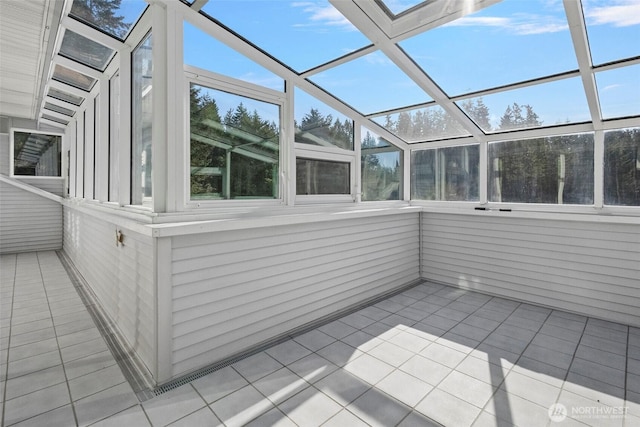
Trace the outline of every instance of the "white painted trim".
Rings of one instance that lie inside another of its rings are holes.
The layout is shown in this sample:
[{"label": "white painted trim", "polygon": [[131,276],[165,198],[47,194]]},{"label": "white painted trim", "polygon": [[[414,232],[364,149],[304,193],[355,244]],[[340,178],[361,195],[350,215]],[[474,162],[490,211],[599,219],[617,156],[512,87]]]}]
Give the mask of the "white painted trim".
[{"label": "white painted trim", "polygon": [[[165,4],[155,2],[150,5],[152,13],[152,59],[153,63],[152,72],[153,91],[152,104],[152,161],[151,165],[152,171],[152,211],[157,212],[167,212],[168,140],[167,128],[169,96],[168,89],[170,84],[168,71],[171,66],[172,57],[169,47],[171,43],[169,39],[170,24],[169,11],[169,3]],[[138,166],[134,165],[133,169],[136,174]]]},{"label": "white painted trim", "polygon": [[84,198],[89,199],[94,199],[94,188],[95,144],[95,98],[93,97],[88,100],[85,118],[84,131],[85,138],[84,153]]},{"label": "white painted trim", "polygon": [[76,197],[80,198],[84,198],[84,176],[85,142],[86,144],[85,135],[85,121],[86,105],[84,110],[79,112],[77,121],[76,158]]},{"label": "white painted trim", "polygon": [[62,19],[60,24],[64,27],[87,38],[92,40],[113,50],[116,51],[122,48],[123,43],[115,38],[93,28],[65,14]]},{"label": "white painted trim", "polygon": [[96,191],[95,198],[101,201],[109,201],[109,196],[108,192],[109,184],[109,142],[110,94],[109,87],[110,81],[107,76],[103,76],[98,83],[100,87],[100,92],[97,104],[98,110],[96,116],[96,171],[95,175],[96,183]]},{"label": "white painted trim", "polygon": [[[52,193],[24,183],[20,181],[19,176],[13,177],[9,177],[0,173],[0,181],[1,181],[20,189],[37,195],[56,202],[63,203],[64,198],[56,195]],[[63,179],[56,177],[42,177],[40,178],[59,179]],[[29,176],[28,178],[32,179],[33,178],[37,178]]]},{"label": "white painted trim", "polygon": [[119,97],[120,107],[119,141],[117,141],[119,154],[119,163],[118,167],[119,179],[118,201],[121,206],[129,205],[131,201],[131,132],[132,128],[131,123],[131,93],[132,87],[131,83],[132,69],[132,49],[126,47],[121,50],[120,67],[120,99]]},{"label": "white painted trim", "polygon": [[53,63],[78,72],[82,74],[90,77],[97,80],[103,77],[103,73],[95,69],[74,60],[65,57],[58,54],[53,57]]}]

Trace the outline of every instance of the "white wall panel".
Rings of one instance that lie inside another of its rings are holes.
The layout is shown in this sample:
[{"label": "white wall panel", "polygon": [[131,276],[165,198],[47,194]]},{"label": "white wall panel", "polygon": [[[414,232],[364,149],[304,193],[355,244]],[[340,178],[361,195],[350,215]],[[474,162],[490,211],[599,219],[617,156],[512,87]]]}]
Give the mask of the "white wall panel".
[{"label": "white wall panel", "polygon": [[443,283],[576,312],[604,319],[640,326],[640,225],[601,222],[519,218],[510,218],[507,214],[498,216],[459,214],[446,214],[423,212],[422,217],[422,239],[421,266],[423,278]]},{"label": "white wall panel", "polygon": [[[152,238],[123,228],[115,224],[65,205],[64,214],[64,250],[97,297],[102,308],[118,328],[151,373],[155,367],[155,323],[154,247]],[[124,235],[124,246],[116,246],[116,230],[121,230]]]},{"label": "white wall panel", "polygon": [[59,202],[54,201],[14,186],[0,180],[0,253],[24,252],[42,250],[51,250],[62,249],[62,208]]},{"label": "white wall panel", "polygon": [[173,237],[173,375],[177,376],[218,361],[303,325],[359,303],[364,300],[397,288],[419,278],[419,213],[414,212],[385,216],[212,233]]}]

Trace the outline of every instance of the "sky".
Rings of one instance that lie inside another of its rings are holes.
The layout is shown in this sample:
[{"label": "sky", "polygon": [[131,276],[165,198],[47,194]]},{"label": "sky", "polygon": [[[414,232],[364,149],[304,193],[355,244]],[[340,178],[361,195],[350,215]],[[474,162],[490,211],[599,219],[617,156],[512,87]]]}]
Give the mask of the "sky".
[{"label": "sky", "polygon": [[[427,74],[450,96],[458,95],[578,69],[577,61],[561,0],[506,0],[443,26],[402,41],[400,45]],[[202,10],[300,73],[372,43],[367,39],[326,0],[297,1],[277,0],[210,0]],[[380,50],[361,58],[314,75],[309,79],[364,114],[431,101],[430,97],[405,75]],[[640,55],[640,0],[582,0],[593,61],[596,65]],[[486,96],[482,99],[489,106],[494,126],[506,107],[514,102],[531,105],[545,124],[589,121],[590,117],[580,78],[563,80],[538,87]],[[283,87],[283,80],[191,26],[185,25],[185,63],[279,90]],[[604,71],[596,75],[604,115],[608,118],[640,114],[640,66],[636,65],[619,70]],[[387,5],[395,14],[416,4],[417,0],[386,0]],[[310,105],[298,105],[296,117],[309,109]]]}]

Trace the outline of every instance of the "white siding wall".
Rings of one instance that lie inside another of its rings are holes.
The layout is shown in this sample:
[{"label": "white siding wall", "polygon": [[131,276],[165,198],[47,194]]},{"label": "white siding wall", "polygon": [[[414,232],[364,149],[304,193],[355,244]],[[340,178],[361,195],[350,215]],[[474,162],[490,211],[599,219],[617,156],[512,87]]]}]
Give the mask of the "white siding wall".
[{"label": "white siding wall", "polygon": [[6,253],[62,249],[62,208],[60,203],[46,198],[17,187],[0,180],[0,253]]},{"label": "white siding wall", "polygon": [[419,213],[411,213],[385,216],[182,236],[173,238],[173,375],[177,376],[218,361],[305,324],[329,315],[369,298],[397,288],[419,278]]},{"label": "white siding wall", "polygon": [[447,284],[568,310],[604,319],[640,326],[640,221],[636,224],[520,218],[510,218],[507,214],[498,216],[449,214],[424,212],[422,216],[422,242],[421,269],[423,278]]},{"label": "white siding wall", "polygon": [[[142,361],[152,373],[155,368],[155,323],[154,247],[152,237],[139,234],[122,228],[115,224],[65,205],[64,212],[64,250],[98,298],[102,308],[117,326]],[[116,246],[116,230],[122,230],[124,237],[124,246]]]}]

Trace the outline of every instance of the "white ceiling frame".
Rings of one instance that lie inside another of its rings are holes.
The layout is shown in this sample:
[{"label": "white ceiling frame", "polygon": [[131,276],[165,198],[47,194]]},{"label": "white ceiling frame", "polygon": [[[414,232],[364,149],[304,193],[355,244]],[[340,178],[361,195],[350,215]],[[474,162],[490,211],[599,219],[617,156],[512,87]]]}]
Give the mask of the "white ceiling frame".
[{"label": "white ceiling frame", "polygon": [[61,25],[67,29],[79,34],[115,51],[120,50],[126,44],[111,36],[66,15],[61,21]]},{"label": "white ceiling frame", "polygon": [[368,38],[397,66],[449,114],[462,125],[464,129],[479,141],[486,141],[486,137],[483,131],[465,114],[450,99],[426,74],[407,54],[388,37],[355,2],[360,0],[346,1],[329,0],[349,21]]},{"label": "white ceiling frame", "polygon": [[581,77],[594,128],[598,130],[602,128],[602,117],[599,102],[599,98],[596,86],[594,74],[592,70],[592,63],[582,6],[580,2],[573,0],[563,0],[572,40],[576,54]]},{"label": "white ceiling frame", "polygon": [[343,56],[308,70],[301,73],[300,76],[304,78],[307,78],[311,76],[322,72],[326,70],[343,64],[367,55],[374,52],[379,49],[374,45],[370,45],[353,52],[349,53]]},{"label": "white ceiling frame", "polygon": [[190,8],[196,11],[200,11],[208,2],[208,0],[196,0],[191,4]]},{"label": "white ceiling frame", "polygon": [[55,121],[49,120],[45,118],[40,117],[38,120],[39,125],[40,124],[44,124],[60,129],[60,133],[64,133],[66,128],[69,125],[65,125],[61,123],[59,123]]},{"label": "white ceiling frame", "polygon": [[60,55],[56,55],[53,59],[54,63],[65,67],[73,70],[97,80],[103,77],[103,73],[93,68],[73,60]]},{"label": "white ceiling frame", "polygon": [[74,111],[76,114],[81,108],[82,107],[76,105],[47,95],[45,98],[45,102],[48,103],[64,108]]},{"label": "white ceiling frame", "polygon": [[[369,124],[378,134],[386,139],[391,143],[403,149],[410,149],[408,144],[384,128],[366,117],[342,101],[329,94],[284,65],[255,47],[237,37],[201,14],[185,6],[184,17],[188,22],[221,42],[282,78],[322,101],[339,112],[355,120]],[[159,2],[166,2],[170,0],[155,0]]]},{"label": "white ceiling frame", "polygon": [[45,114],[49,116],[63,120],[70,122],[73,118],[74,117],[70,116],[50,110],[43,108],[41,112],[41,116]]},{"label": "white ceiling frame", "polygon": [[46,88],[54,88],[68,93],[72,95],[79,96],[86,100],[90,95],[90,93],[83,90],[67,84],[56,80],[51,79],[48,84]]}]

